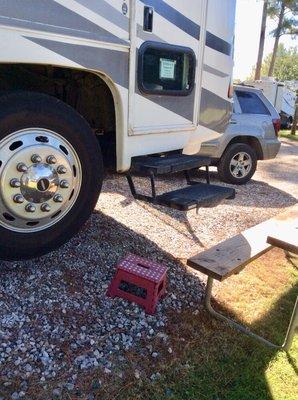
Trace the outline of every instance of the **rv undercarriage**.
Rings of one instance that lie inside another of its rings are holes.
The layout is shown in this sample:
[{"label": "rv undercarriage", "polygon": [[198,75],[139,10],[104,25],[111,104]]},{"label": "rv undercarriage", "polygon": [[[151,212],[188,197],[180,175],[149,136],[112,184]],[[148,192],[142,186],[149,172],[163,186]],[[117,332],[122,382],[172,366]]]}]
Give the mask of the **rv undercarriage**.
[{"label": "rv undercarriage", "polygon": [[96,74],[84,71],[61,67],[21,64],[4,64],[0,66],[0,93],[12,93],[18,91],[27,91],[46,94],[54,97],[62,101],[70,106],[86,119],[92,130],[96,134],[101,146],[105,165],[114,169],[116,168],[116,141],[115,110],[113,97],[110,90],[105,82]]}]

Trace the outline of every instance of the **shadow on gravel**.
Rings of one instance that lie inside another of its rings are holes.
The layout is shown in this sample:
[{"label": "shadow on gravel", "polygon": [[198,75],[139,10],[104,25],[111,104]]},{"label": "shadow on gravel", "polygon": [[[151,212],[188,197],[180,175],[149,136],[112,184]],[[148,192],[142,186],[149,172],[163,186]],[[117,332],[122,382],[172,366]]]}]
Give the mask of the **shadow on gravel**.
[{"label": "shadow on gravel", "polygon": [[[195,244],[205,247],[197,233],[196,234],[197,222],[195,227],[188,216],[187,212],[180,211],[173,209],[139,201],[134,199],[130,192],[128,184],[124,175],[114,179],[115,175],[107,174],[107,183],[103,188],[103,192],[108,193],[118,193],[125,197],[121,202],[124,214],[126,207],[135,202],[147,212],[159,220],[164,224],[174,229],[182,235],[189,239],[193,240]],[[239,213],[243,213],[243,207],[252,208],[282,208],[296,204],[297,199],[290,194],[284,191],[272,186],[265,182],[252,180],[245,185],[229,185],[219,181],[217,172],[211,170],[210,174],[211,180],[211,184],[234,187],[236,191],[236,197],[232,200],[226,200],[223,204],[233,208],[239,207]],[[173,174],[169,175],[158,176],[156,181],[157,194],[187,186],[183,174]],[[150,182],[148,177],[135,177],[135,184],[138,192],[145,194],[150,195]],[[196,181],[205,183],[205,175],[204,170],[199,170],[191,173],[191,178]],[[209,212],[216,216],[217,209],[221,207],[221,205],[214,208],[205,208],[205,212]],[[216,219],[214,219],[214,224],[213,228],[216,229]],[[192,209],[191,213],[196,212]],[[179,222],[179,226],[176,222]]]},{"label": "shadow on gravel", "polygon": [[[186,238],[189,239],[189,238],[193,240],[195,244],[197,244],[204,249],[205,245],[204,244],[197,235],[191,223],[188,218],[187,212],[174,210],[175,209],[170,209],[165,207],[157,206],[151,204],[147,204],[139,201],[139,206],[141,207],[153,216],[158,219],[164,224],[174,229]],[[179,229],[176,223],[171,223],[171,219],[178,221],[178,222],[184,226],[189,234],[186,234],[183,229]],[[171,218],[172,219],[167,218],[167,216]]]},{"label": "shadow on gravel", "polygon": [[270,176],[275,176],[279,177],[279,180],[285,181],[291,183],[298,184],[297,170],[298,168],[297,156],[293,154],[293,158],[295,156],[297,160],[293,160],[293,164],[289,165],[287,165],[287,170],[283,172],[279,163],[277,162],[274,164],[263,165],[263,171],[267,173],[269,177]]},{"label": "shadow on gravel", "polygon": [[[262,169],[268,176],[270,180],[271,176],[278,180],[296,184],[298,184],[297,166],[298,148],[298,142],[292,142],[288,140],[281,140],[282,146],[279,154],[274,162],[262,162]],[[285,163],[283,160],[286,156]]]},{"label": "shadow on gravel", "polygon": [[[230,185],[219,181],[217,172],[210,171],[211,184],[233,187],[236,191],[236,197],[232,200],[226,200],[224,204],[232,206],[268,208],[284,208],[296,204],[297,199],[289,193],[279,189],[263,181],[252,180],[244,185]],[[182,174],[173,174],[169,175],[158,176],[156,180],[156,185],[157,193],[160,194],[164,191],[168,191],[187,186]],[[120,193],[126,197],[121,203],[124,208],[136,200],[131,195],[125,176],[122,176],[112,187],[104,186],[103,192],[110,193]],[[188,225],[187,213],[164,207],[146,203],[140,201],[139,204],[146,204],[147,208],[155,208],[161,212],[168,215],[177,220],[183,222]],[[150,182],[148,177],[136,177],[136,188],[139,193],[150,194]],[[191,178],[205,184],[205,176],[204,171],[200,170],[192,173]],[[293,169],[293,173],[288,173],[294,178],[284,178],[289,180],[293,179],[293,182],[298,181]],[[111,177],[107,175],[107,180]],[[277,164],[276,169],[280,168]],[[194,240],[198,239],[194,237]]]},{"label": "shadow on gravel", "polygon": [[[24,381],[23,375],[12,378],[7,377],[7,373],[19,369],[23,373],[22,366],[31,363],[26,354],[18,350],[16,342],[21,330],[37,341],[54,345],[59,355],[54,361],[58,364],[66,361],[67,366],[45,385],[37,378],[25,379],[28,384],[25,398],[38,399],[52,399],[53,389],[61,386],[61,399],[85,399],[89,398],[105,400],[118,399],[158,399],[169,398],[164,391],[155,396],[155,389],[149,394],[146,387],[151,385],[150,375],[158,371],[160,364],[166,364],[167,381],[163,389],[170,388],[178,395],[172,399],[196,400],[199,392],[207,400],[217,398],[233,400],[256,398],[260,399],[272,399],[264,374],[275,352],[256,345],[244,336],[231,331],[223,324],[214,321],[202,310],[194,315],[194,310],[199,309],[203,293],[203,286],[200,278],[188,272],[183,264],[150,240],[100,212],[95,211],[84,230],[63,247],[50,254],[31,261],[8,263],[2,263],[0,274],[0,320],[4,321],[3,314],[20,314],[30,318],[23,321],[22,329],[14,325],[0,326],[6,333],[10,330],[12,335],[11,354],[28,360],[15,366],[13,361],[0,363],[0,395],[10,399],[13,392],[19,392]],[[148,329],[141,328],[141,339],[135,336],[135,331],[130,329],[140,324],[140,309],[135,313],[136,306],[118,299],[112,300],[106,298],[106,288],[115,272],[114,265],[129,252],[166,264],[169,269],[168,296],[159,304],[156,316],[143,318],[154,331],[154,335],[149,336]],[[250,327],[258,332],[269,329],[277,343],[282,340],[289,312],[289,302],[294,298],[294,289],[285,295],[265,317]],[[63,386],[73,372],[68,372],[78,354],[88,354],[99,348],[104,354],[104,361],[112,360],[115,375],[102,373],[106,365],[100,361],[99,367],[87,370],[78,368],[74,389],[70,392]],[[125,322],[119,332],[133,337],[133,346],[129,351],[104,346],[114,332],[109,328],[120,315],[125,317]],[[170,339],[176,341],[175,357],[168,354],[169,343],[158,349],[159,359],[151,358],[158,335],[166,329]],[[133,371],[144,368],[146,372],[146,384],[139,397],[129,395],[127,389],[135,385],[141,387],[140,380],[136,379]],[[185,357],[187,349],[191,350],[193,369],[189,372],[177,372],[176,364]],[[77,351],[71,345],[78,340],[82,326],[86,327],[83,334],[93,338],[94,344],[80,344]],[[45,302],[50,298],[56,301],[56,306],[50,314]],[[167,315],[167,328],[161,328],[158,324]],[[71,301],[81,304],[80,308],[74,314]],[[61,327],[58,337],[52,337],[52,331]],[[67,314],[63,313],[62,305],[67,302]],[[70,339],[67,329],[75,335],[75,339]],[[2,386],[6,381],[13,381],[10,386]],[[217,386],[212,390],[213,381],[217,381]],[[36,274],[36,281],[32,281],[32,274]],[[33,294],[35,298],[34,304],[30,299]],[[117,377],[119,373],[124,373],[122,378]],[[181,342],[182,336],[188,340]],[[42,368],[39,360],[36,365]],[[84,309],[86,302],[89,308]]]},{"label": "shadow on gravel", "polygon": [[[93,392],[94,379],[103,381],[102,386],[107,385],[112,394],[115,388],[111,382],[120,373],[125,374],[128,367],[128,354],[132,351],[151,359],[153,340],[163,330],[172,309],[176,312],[189,307],[199,307],[203,292],[203,284],[198,277],[188,272],[183,264],[150,240],[100,212],[95,211],[83,230],[68,243],[56,251],[33,260],[14,262],[1,262],[0,273],[0,350],[9,345],[10,355],[0,356],[0,397],[10,398],[13,393],[21,391],[25,380],[26,384],[25,398],[40,399],[51,399],[53,389],[61,388],[62,398],[83,398]],[[135,304],[126,302],[121,299],[111,299],[106,296],[106,290],[115,272],[115,264],[129,252],[168,265],[168,296],[158,304],[157,313],[153,316],[146,315]],[[43,365],[40,354],[46,350],[59,367],[66,361],[66,366],[57,371],[54,379],[50,374],[46,386],[40,379],[40,372],[47,370],[47,364]],[[83,354],[89,359],[97,349],[105,355],[98,359],[96,368],[81,367],[75,360]],[[78,373],[75,385],[78,394],[73,396],[63,387],[74,373]],[[126,348],[127,339],[132,341],[131,347]],[[103,373],[106,367],[115,373]],[[26,369],[33,374],[26,377]],[[33,345],[37,350],[33,354],[31,349]],[[28,350],[22,351],[22,343]],[[111,399],[110,395],[101,398]],[[40,371],[35,375],[36,368]]]},{"label": "shadow on gravel", "polygon": [[[296,142],[281,140],[280,140],[285,149],[288,147],[288,148],[291,147],[295,147],[297,148],[298,146]],[[284,151],[285,154],[287,154],[287,151]],[[293,152],[289,153],[292,154],[292,153]]]}]

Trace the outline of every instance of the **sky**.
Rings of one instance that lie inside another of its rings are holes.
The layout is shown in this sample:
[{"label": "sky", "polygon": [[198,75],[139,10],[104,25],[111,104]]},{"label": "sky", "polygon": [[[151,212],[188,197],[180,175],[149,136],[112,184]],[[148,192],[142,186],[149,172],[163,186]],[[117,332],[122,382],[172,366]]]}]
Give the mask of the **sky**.
[{"label": "sky", "polygon": [[[239,79],[244,80],[250,75],[252,68],[256,63],[258,50],[262,13],[263,1],[259,0],[237,0],[236,17],[235,48],[234,59],[235,63],[234,68],[234,79]],[[272,51],[274,43],[274,38],[269,35],[270,31],[276,27],[274,21],[267,20],[266,37],[264,53],[264,58]],[[293,40],[289,35],[281,36],[280,43],[284,43],[287,48],[293,46],[298,45],[297,41]]]}]

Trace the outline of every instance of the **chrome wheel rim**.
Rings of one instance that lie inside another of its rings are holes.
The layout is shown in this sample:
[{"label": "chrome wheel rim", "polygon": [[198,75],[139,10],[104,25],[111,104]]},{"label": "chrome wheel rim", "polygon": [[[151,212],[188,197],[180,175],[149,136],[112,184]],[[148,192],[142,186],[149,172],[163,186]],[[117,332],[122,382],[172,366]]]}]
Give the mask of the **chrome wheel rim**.
[{"label": "chrome wheel rim", "polygon": [[250,155],[248,153],[244,152],[240,152],[236,154],[235,154],[231,160],[230,165],[230,171],[233,177],[239,179],[243,178],[247,176],[251,170],[252,166],[252,159]]},{"label": "chrome wheel rim", "polygon": [[0,141],[0,225],[12,231],[26,233],[30,233],[46,229],[54,225],[68,213],[77,199],[81,186],[81,164],[76,152],[72,146],[64,137],[53,131],[37,128],[31,128],[14,132]]}]

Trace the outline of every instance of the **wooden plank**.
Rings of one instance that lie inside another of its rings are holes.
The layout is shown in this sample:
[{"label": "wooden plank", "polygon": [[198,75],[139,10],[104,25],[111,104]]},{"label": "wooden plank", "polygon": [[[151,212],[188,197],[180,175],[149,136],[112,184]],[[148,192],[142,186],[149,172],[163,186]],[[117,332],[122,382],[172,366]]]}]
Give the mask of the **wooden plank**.
[{"label": "wooden plank", "polygon": [[296,227],[292,228],[290,227],[287,229],[281,229],[278,231],[270,233],[267,239],[267,243],[271,245],[293,253],[298,255],[298,222],[296,226]]},{"label": "wooden plank", "polygon": [[[278,234],[270,235],[269,235],[267,239],[267,243],[270,244],[275,247],[278,247],[287,251],[291,252],[295,254],[298,254],[298,231],[293,229],[292,231],[292,229],[285,232],[279,232]],[[296,235],[296,238],[293,236]]]},{"label": "wooden plank", "polygon": [[267,239],[267,243],[271,244],[273,246],[281,248],[287,251],[294,252],[292,253],[298,254],[298,205],[289,210],[289,212],[282,214],[276,218],[278,224],[281,222],[283,223],[282,226],[278,225],[272,232],[270,232]]},{"label": "wooden plank", "polygon": [[241,271],[248,263],[270,249],[271,245],[266,242],[267,236],[270,231],[271,225],[266,222],[249,229],[241,234],[239,234],[230,239],[226,240],[211,248],[187,260],[187,264],[191,267],[204,273],[220,281],[222,281],[231,275]]},{"label": "wooden plank", "polygon": [[250,262],[269,250],[272,246],[266,241],[271,232],[276,232],[283,227],[293,226],[293,220],[298,219],[298,206],[294,206],[293,208],[278,216],[255,226],[234,237],[224,241],[209,249],[200,253],[192,258],[188,259],[187,264],[191,267],[204,273],[220,281],[222,281],[231,275],[239,272]]}]

